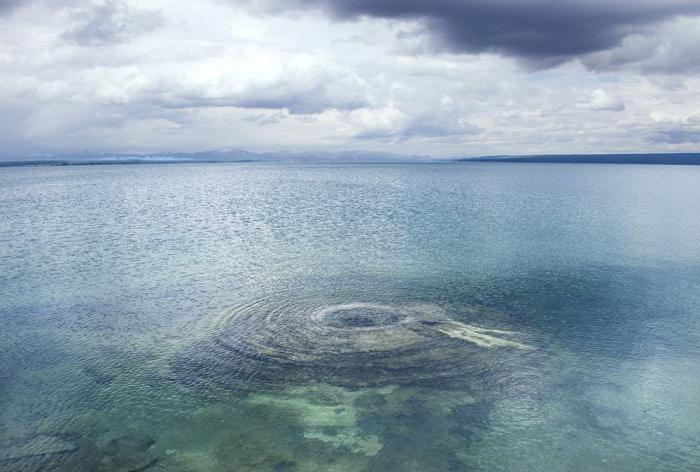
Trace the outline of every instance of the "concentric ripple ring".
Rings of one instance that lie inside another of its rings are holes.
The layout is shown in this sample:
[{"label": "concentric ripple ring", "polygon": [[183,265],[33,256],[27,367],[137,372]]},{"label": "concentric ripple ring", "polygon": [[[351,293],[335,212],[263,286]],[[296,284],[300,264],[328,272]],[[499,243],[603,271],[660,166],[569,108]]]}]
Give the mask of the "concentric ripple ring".
[{"label": "concentric ripple ring", "polygon": [[467,324],[451,319],[439,306],[424,304],[341,303],[327,305],[263,299],[222,312],[212,324],[211,334],[179,353],[172,362],[173,373],[180,382],[209,389],[252,390],[283,387],[295,384],[327,383],[355,387],[401,384],[430,384],[451,379],[467,379],[483,373],[493,362],[493,351],[509,352],[532,349],[527,345],[515,340],[517,333]]}]

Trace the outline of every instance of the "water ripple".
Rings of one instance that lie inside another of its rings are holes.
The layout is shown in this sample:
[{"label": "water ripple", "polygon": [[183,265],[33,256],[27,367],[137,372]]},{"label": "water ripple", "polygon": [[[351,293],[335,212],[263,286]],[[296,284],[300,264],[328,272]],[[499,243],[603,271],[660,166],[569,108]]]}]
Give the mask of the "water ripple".
[{"label": "water ripple", "polygon": [[202,339],[177,354],[171,364],[176,380],[189,385],[230,390],[255,390],[286,387],[291,384],[320,382],[355,387],[401,384],[431,384],[454,381],[470,383],[504,377],[504,371],[515,371],[523,358],[523,352],[532,352],[533,348],[519,340],[522,336],[513,331],[467,324],[454,319],[440,306],[429,304],[390,304],[359,302],[329,303],[327,299],[295,300],[292,296],[278,295],[273,297],[257,299],[222,312],[207,322],[206,333]]}]

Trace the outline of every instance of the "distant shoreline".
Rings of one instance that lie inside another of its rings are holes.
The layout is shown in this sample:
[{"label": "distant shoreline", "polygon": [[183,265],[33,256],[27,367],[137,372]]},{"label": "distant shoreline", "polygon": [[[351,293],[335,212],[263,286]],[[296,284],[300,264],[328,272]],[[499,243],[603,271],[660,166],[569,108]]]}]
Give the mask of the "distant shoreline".
[{"label": "distant shoreline", "polygon": [[507,163],[555,163],[578,164],[645,164],[668,165],[700,165],[700,153],[643,154],[571,154],[549,155],[509,156],[488,156],[472,158],[464,158],[458,160],[461,162],[484,162]]},{"label": "distant shoreline", "polygon": [[247,163],[260,162],[252,160],[228,161],[206,160],[159,160],[129,159],[117,159],[115,160],[48,160],[0,161],[0,167],[27,167],[50,166],[55,167],[78,166],[120,165],[164,164],[168,164],[215,163]]},{"label": "distant shoreline", "polygon": [[[54,167],[81,166],[162,164],[204,164],[227,163],[335,164],[402,164],[433,163],[437,164],[452,163],[551,163],[574,164],[635,164],[664,165],[700,165],[700,153],[630,154],[567,154],[545,155],[509,155],[456,158],[413,159],[409,157],[403,160],[393,155],[394,159],[344,159],[342,154],[337,157],[315,155],[311,153],[307,157],[302,154],[286,155],[282,157],[262,155],[260,159],[192,158],[184,157],[171,158],[163,157],[137,157],[129,156],[108,158],[44,159],[33,159],[0,161],[0,168],[49,166]],[[255,157],[256,153],[248,153],[251,157]]]}]

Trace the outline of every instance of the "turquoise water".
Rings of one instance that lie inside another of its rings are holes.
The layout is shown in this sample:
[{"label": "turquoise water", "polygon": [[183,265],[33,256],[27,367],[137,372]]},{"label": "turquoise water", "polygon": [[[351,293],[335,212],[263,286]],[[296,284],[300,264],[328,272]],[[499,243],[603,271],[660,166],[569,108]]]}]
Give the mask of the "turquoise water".
[{"label": "turquoise water", "polygon": [[427,165],[281,165],[251,164],[110,166],[2,169],[0,178],[0,471],[125,471],[700,471],[700,167],[483,163]]}]

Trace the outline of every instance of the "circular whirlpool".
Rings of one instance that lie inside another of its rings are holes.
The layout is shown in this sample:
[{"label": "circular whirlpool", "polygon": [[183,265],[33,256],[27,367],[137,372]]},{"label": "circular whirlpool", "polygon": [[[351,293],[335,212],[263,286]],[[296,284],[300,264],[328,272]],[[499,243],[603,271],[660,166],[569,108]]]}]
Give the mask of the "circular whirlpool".
[{"label": "circular whirlpool", "polygon": [[359,328],[370,328],[374,327],[385,326],[399,322],[407,317],[401,311],[388,306],[363,304],[350,304],[346,305],[339,305],[320,311],[320,314],[325,322],[331,327],[352,329]]},{"label": "circular whirlpool", "polygon": [[173,374],[180,383],[209,390],[256,390],[282,388],[291,385],[323,383],[355,387],[405,384],[430,384],[458,380],[462,382],[484,374],[494,363],[493,356],[514,353],[527,346],[508,340],[508,331],[492,330],[462,323],[451,318],[438,306],[423,304],[382,304],[364,303],[314,304],[311,300],[301,304],[284,301],[259,300],[221,313],[208,327],[206,336],[177,354],[172,363]]}]

